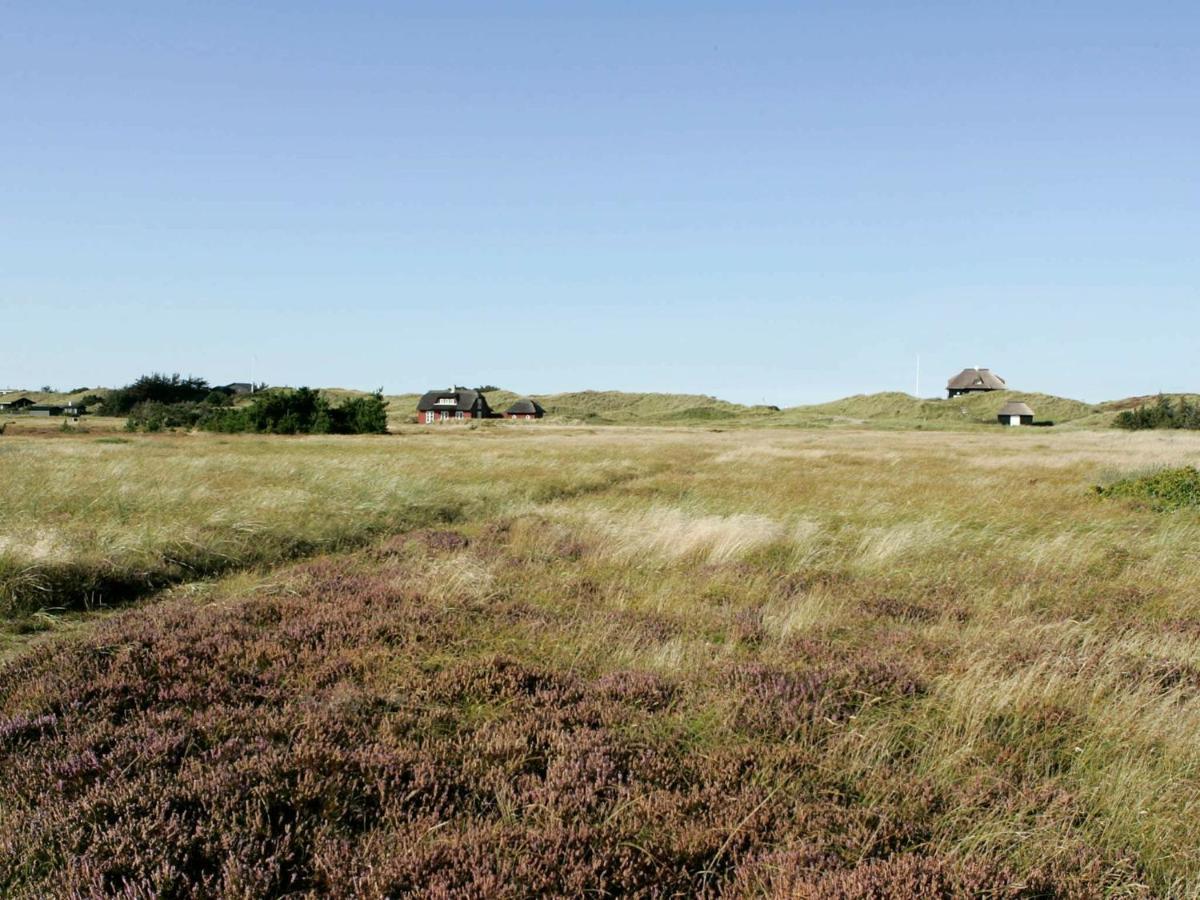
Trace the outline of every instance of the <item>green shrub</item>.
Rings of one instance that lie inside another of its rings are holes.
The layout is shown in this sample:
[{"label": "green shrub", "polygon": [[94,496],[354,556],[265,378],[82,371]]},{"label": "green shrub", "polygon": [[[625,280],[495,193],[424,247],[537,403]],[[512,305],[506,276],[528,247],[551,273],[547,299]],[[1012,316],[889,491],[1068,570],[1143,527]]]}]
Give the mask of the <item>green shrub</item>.
[{"label": "green shrub", "polygon": [[381,434],[387,432],[387,402],[382,395],[382,387],[378,391],[366,396],[347,399],[338,408],[331,410],[333,421],[333,430],[337,433],[360,434]]},{"label": "green shrub", "polygon": [[1176,468],[1167,468],[1145,475],[1122,479],[1107,486],[1096,486],[1096,492],[1103,497],[1127,498],[1143,502],[1156,511],[1168,511],[1191,507],[1200,507],[1200,470],[1192,466]]},{"label": "green shrub", "polygon": [[193,377],[183,378],[177,373],[169,376],[158,373],[139,377],[133,384],[112,391],[103,402],[103,412],[107,415],[126,415],[141,403],[171,404],[194,403],[204,400],[210,392],[209,384],[203,379]]},{"label": "green shrub", "polygon": [[125,426],[128,431],[157,432],[179,428],[190,429],[196,427],[205,414],[205,406],[195,402],[165,403],[154,401],[144,401],[134,406],[130,411]]},{"label": "green shrub", "polygon": [[197,427],[206,430],[229,433],[248,432],[278,434],[354,434],[385,433],[387,429],[386,403],[380,391],[364,397],[352,398],[335,407],[319,392],[306,387],[295,389],[274,389],[256,393],[249,405],[236,408],[225,407],[211,408],[198,420]]},{"label": "green shrub", "polygon": [[1160,395],[1152,406],[1141,405],[1133,409],[1121,412],[1114,420],[1114,426],[1128,430],[1167,429],[1179,429],[1200,430],[1200,407],[1185,398],[1180,398],[1176,404],[1167,397]]},{"label": "green shrub", "polygon": [[214,389],[207,394],[203,401],[206,405],[220,407],[233,405],[233,400],[232,395],[228,390]]}]

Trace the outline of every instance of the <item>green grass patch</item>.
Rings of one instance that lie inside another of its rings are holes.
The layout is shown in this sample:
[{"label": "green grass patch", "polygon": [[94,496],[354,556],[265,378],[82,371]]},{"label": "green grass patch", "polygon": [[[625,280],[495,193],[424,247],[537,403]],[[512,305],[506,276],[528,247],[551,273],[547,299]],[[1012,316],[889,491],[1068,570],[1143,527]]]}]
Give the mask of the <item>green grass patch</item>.
[{"label": "green grass patch", "polygon": [[1156,511],[1162,512],[1200,507],[1200,471],[1194,465],[1175,468],[1165,468],[1148,474],[1121,479],[1107,486],[1097,485],[1096,490],[1100,496],[1111,498],[1125,498],[1143,503]]}]

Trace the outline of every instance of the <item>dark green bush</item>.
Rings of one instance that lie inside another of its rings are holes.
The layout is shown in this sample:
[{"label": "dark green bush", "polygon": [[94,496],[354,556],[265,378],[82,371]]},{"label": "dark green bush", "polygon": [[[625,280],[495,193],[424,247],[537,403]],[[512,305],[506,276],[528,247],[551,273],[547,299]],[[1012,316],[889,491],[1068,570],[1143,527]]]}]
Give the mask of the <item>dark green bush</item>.
[{"label": "dark green bush", "polygon": [[363,434],[372,434],[387,433],[387,402],[382,395],[382,387],[378,391],[366,396],[347,399],[338,408],[331,410],[334,433]]},{"label": "dark green bush", "polygon": [[1176,404],[1169,398],[1159,394],[1155,404],[1148,406],[1143,405],[1121,412],[1114,421],[1115,427],[1131,430],[1164,429],[1179,429],[1200,430],[1200,407],[1185,398],[1180,398]]},{"label": "dark green bush", "polygon": [[107,415],[127,415],[139,404],[149,402],[161,404],[195,403],[204,400],[212,390],[204,379],[194,377],[182,378],[178,373],[171,375],[155,373],[141,377],[131,385],[112,391],[103,402],[103,412]]},{"label": "dark green bush", "polygon": [[1167,511],[1190,507],[1200,507],[1200,470],[1192,466],[1164,469],[1142,476],[1126,478],[1107,486],[1096,486],[1096,492],[1104,497],[1126,498],[1143,502],[1156,511]]},{"label": "dark green bush", "polygon": [[204,399],[203,403],[210,406],[231,406],[233,403],[232,393],[226,390],[218,389],[212,389]]},{"label": "dark green bush", "polygon": [[180,428],[190,429],[196,427],[205,414],[205,409],[201,404],[193,402],[165,403],[154,401],[143,401],[130,410],[126,423],[126,430],[131,431],[157,432]]},{"label": "dark green bush", "polygon": [[210,409],[197,423],[197,427],[206,430],[229,433],[247,432],[277,434],[352,434],[385,433],[387,428],[386,411],[387,403],[379,392],[364,397],[352,398],[335,407],[319,392],[306,387],[295,389],[272,389],[255,394],[250,404],[238,408],[223,407]]}]

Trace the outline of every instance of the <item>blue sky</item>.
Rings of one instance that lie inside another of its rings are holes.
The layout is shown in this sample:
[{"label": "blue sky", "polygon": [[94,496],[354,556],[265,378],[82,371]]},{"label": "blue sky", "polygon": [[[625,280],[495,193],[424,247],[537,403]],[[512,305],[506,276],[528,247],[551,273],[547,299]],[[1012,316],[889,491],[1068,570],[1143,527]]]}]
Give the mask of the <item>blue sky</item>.
[{"label": "blue sky", "polygon": [[532,393],[587,388],[694,392],[786,405],[879,390],[913,390],[918,353],[927,396],[965,365],[991,366],[1015,387],[1094,399],[1200,386],[1200,7],[1194,3],[608,3],[0,2],[0,386],[121,384],[150,369],[283,383],[401,390],[489,382]]}]

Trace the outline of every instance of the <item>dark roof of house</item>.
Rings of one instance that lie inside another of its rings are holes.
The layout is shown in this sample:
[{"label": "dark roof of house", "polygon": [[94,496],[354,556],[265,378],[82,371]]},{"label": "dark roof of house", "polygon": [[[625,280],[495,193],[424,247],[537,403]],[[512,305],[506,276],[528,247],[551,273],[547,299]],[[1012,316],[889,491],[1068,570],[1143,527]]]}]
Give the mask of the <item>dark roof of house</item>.
[{"label": "dark roof of house", "polygon": [[19,404],[26,406],[33,405],[33,401],[26,396],[21,396],[0,400],[0,405],[6,406],[11,406]]},{"label": "dark roof of house", "polygon": [[1028,405],[1023,402],[1017,401],[1009,401],[1002,406],[998,413],[1001,416],[1033,416],[1034,412]]},{"label": "dark roof of house", "polygon": [[1003,378],[999,377],[986,368],[967,368],[949,380],[947,387],[954,390],[1002,390],[1007,389],[1007,385]]},{"label": "dark roof of house", "polygon": [[541,415],[544,411],[542,407],[534,400],[527,398],[523,398],[514,402],[507,410],[508,414],[532,414]]},{"label": "dark roof of house", "polygon": [[253,385],[249,383],[236,382],[217,387],[217,390],[227,391],[237,394],[251,393],[253,390]]},{"label": "dark roof of house", "polygon": [[418,404],[418,411],[422,412],[431,410],[468,411],[473,409],[477,400],[482,400],[485,410],[487,406],[486,399],[476,390],[465,390],[448,389],[429,391],[422,395]]}]

